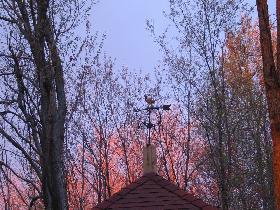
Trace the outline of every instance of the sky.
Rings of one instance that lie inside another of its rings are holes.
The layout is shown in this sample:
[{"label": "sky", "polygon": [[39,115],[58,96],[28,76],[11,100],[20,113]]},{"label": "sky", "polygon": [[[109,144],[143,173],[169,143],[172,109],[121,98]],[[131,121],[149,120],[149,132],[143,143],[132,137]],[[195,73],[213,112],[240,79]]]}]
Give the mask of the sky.
[{"label": "sky", "polygon": [[103,49],[108,55],[116,59],[117,66],[126,66],[130,69],[136,71],[142,69],[143,72],[151,72],[160,59],[161,57],[158,46],[153,41],[153,39],[150,33],[146,28],[146,19],[153,20],[153,21],[158,32],[163,32],[168,23],[167,19],[163,16],[163,11],[168,9],[169,4],[167,0],[102,0],[94,6],[93,10],[92,21],[93,29],[106,34],[106,38]]},{"label": "sky", "polygon": [[[91,21],[94,31],[106,34],[106,39],[102,50],[108,55],[116,59],[116,63],[117,67],[126,66],[132,71],[140,71],[140,69],[144,72],[152,72],[154,68],[160,61],[162,55],[156,43],[155,44],[150,33],[146,28],[146,19],[153,20],[157,34],[160,34],[164,31],[168,24],[168,20],[163,16],[163,11],[168,11],[169,4],[169,0],[101,0],[94,6],[91,17]],[[275,9],[275,0],[268,0],[269,8],[272,11],[269,13],[274,13]],[[251,5],[255,5],[255,0],[248,0],[247,2]]]}]

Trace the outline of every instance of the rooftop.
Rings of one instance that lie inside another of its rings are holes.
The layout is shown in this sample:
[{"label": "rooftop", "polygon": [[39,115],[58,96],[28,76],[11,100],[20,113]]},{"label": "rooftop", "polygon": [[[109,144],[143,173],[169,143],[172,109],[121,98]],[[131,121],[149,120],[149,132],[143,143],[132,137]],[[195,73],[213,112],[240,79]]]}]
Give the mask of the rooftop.
[{"label": "rooftop", "polygon": [[134,210],[187,210],[218,210],[218,208],[209,205],[200,199],[199,199],[179,188],[175,185],[153,172],[147,173],[133,183],[127,186],[120,191],[116,193],[108,199],[97,205],[93,210],[115,210],[119,209]]}]

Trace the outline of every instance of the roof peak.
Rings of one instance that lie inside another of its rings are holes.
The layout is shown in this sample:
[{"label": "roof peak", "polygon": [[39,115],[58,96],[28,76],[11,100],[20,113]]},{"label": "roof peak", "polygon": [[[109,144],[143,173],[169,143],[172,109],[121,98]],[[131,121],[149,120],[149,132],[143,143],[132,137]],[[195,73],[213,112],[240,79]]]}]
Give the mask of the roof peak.
[{"label": "roof peak", "polygon": [[217,210],[217,208],[209,205],[200,199],[197,198],[191,194],[181,189],[171,182],[165,179],[159,175],[154,172],[150,172],[145,174],[137,180],[116,193],[111,197],[103,202],[99,204],[94,208],[95,210],[114,209],[161,209],[159,210],[167,209],[182,209],[187,208],[191,210]]}]

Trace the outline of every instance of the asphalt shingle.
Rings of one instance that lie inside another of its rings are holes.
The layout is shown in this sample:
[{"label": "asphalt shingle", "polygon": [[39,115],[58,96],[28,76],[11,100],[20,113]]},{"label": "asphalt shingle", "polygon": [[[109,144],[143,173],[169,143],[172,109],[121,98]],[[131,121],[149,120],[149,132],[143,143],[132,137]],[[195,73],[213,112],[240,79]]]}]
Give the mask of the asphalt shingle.
[{"label": "asphalt shingle", "polygon": [[210,205],[190,194],[179,188],[175,185],[155,173],[149,173],[144,175],[133,183],[127,186],[106,200],[96,206],[93,210],[118,210],[122,209],[131,210],[197,210],[218,210],[218,208]]}]

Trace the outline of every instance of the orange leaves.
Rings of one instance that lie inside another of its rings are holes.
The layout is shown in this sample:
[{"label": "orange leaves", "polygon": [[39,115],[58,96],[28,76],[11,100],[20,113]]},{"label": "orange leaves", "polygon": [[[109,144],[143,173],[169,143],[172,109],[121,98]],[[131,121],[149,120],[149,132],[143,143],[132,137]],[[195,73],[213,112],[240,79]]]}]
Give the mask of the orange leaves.
[{"label": "orange leaves", "polygon": [[258,41],[259,37],[256,23],[252,24],[251,18],[244,16],[242,19],[242,24],[241,28],[237,31],[233,33],[229,33],[227,37],[226,44],[226,48],[222,58],[224,65],[226,77],[228,81],[231,86],[239,86],[246,82],[251,81],[255,79],[260,80],[261,65],[260,48]]}]

